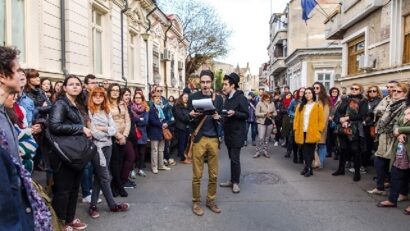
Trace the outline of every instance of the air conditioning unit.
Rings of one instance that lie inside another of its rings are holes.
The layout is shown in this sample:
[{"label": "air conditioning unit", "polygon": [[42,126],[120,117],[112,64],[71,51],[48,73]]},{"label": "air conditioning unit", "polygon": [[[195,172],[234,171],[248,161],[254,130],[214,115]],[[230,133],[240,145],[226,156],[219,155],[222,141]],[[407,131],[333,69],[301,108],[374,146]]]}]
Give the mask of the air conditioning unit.
[{"label": "air conditioning unit", "polygon": [[178,70],[183,70],[184,66],[183,68],[183,62],[182,61],[178,61]]},{"label": "air conditioning unit", "polygon": [[359,59],[359,69],[369,71],[375,68],[376,67],[376,63],[377,59],[372,57],[373,56],[365,55],[361,55]]},{"label": "air conditioning unit", "polygon": [[166,61],[170,61],[171,59],[171,52],[167,49],[166,49],[163,51],[165,52],[161,54],[161,60]]}]

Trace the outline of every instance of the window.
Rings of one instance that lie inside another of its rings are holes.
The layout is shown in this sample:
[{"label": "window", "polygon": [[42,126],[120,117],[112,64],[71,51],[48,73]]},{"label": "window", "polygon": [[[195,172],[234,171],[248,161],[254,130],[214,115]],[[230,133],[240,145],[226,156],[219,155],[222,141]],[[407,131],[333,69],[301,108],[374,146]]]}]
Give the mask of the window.
[{"label": "window", "polygon": [[135,79],[135,35],[130,33],[129,42],[129,75],[131,80]]},{"label": "window", "polygon": [[92,17],[92,32],[93,52],[93,60],[94,72],[97,74],[102,74],[103,70],[102,66],[102,54],[103,34],[103,15],[99,12],[95,10],[93,10]]},{"label": "window", "polygon": [[25,53],[26,48],[25,43],[25,0],[0,0],[0,45],[5,45],[9,46],[11,45],[17,47],[20,51],[20,61],[25,62]]},{"label": "window", "polygon": [[155,74],[159,74],[159,65],[160,67],[159,58],[159,54],[158,47],[157,45],[153,45],[153,73]]},{"label": "window", "polygon": [[407,15],[404,20],[404,42],[403,59],[403,64],[410,64],[410,15]]},{"label": "window", "polygon": [[328,90],[332,87],[332,73],[318,73],[317,76],[317,81],[322,83],[325,87],[327,91]]},{"label": "window", "polygon": [[359,37],[348,43],[348,75],[351,75],[361,73],[359,66],[360,56],[361,58],[364,54],[365,44],[365,36],[364,35],[360,37]]}]

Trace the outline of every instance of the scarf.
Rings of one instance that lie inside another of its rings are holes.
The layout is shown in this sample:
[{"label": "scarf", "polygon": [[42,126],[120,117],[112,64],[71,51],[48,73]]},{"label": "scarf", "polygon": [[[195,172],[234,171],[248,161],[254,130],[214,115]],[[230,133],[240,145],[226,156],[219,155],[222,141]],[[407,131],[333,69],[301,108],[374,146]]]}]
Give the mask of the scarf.
[{"label": "scarf", "polygon": [[330,96],[329,100],[330,102],[331,107],[333,108],[336,104],[338,100],[339,97],[337,95],[336,97]]},{"label": "scarf", "polygon": [[[12,153],[9,153],[12,162],[15,166],[18,174],[23,185],[30,204],[33,212],[34,230],[37,231],[52,231],[51,220],[51,214],[47,206],[42,199],[36,190],[33,185],[31,174],[24,168]],[[6,135],[5,133],[0,135],[0,147],[7,150],[8,143],[4,139]]]},{"label": "scarf", "polygon": [[156,110],[157,109],[159,120],[162,121],[165,119],[165,116],[163,111],[161,105],[155,105]]},{"label": "scarf", "polygon": [[142,104],[140,104],[132,103],[129,108],[130,108],[130,110],[132,114],[133,118],[139,119],[140,115],[144,113],[145,111],[146,113],[146,106]]},{"label": "scarf", "polygon": [[292,98],[287,99],[286,96],[283,100],[283,104],[286,109],[288,108],[292,100]]},{"label": "scarf", "polygon": [[393,119],[397,117],[399,114],[406,106],[406,99],[401,99],[392,103],[388,106],[380,119],[379,118],[377,130],[379,134],[382,133],[392,133],[393,131]]},{"label": "scarf", "polygon": [[13,108],[17,116],[18,120],[17,119],[17,124],[20,129],[24,129],[25,128],[24,123],[24,114],[22,110],[18,104],[16,103],[14,103]]}]

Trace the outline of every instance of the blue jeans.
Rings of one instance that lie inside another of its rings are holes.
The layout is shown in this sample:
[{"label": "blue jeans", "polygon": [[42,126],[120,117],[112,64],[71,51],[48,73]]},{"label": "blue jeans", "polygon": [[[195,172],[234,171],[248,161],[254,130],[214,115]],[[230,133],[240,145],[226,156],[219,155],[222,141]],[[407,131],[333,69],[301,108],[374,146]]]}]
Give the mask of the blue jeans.
[{"label": "blue jeans", "polygon": [[385,190],[384,184],[385,180],[388,175],[390,163],[390,159],[388,159],[376,156],[374,161],[374,165],[376,170],[377,180],[377,189],[383,191]]},{"label": "blue jeans", "polygon": [[246,141],[247,141],[249,129],[250,126],[251,128],[251,133],[252,141],[255,141],[256,140],[257,132],[257,126],[256,122],[247,122],[246,129]]},{"label": "blue jeans", "polygon": [[93,166],[92,168],[92,166],[91,161],[87,163],[84,169],[83,178],[82,176],[81,185],[83,199],[84,198],[88,196],[91,195],[90,191],[92,188]]},{"label": "blue jeans", "polygon": [[324,165],[324,162],[326,158],[327,152],[327,148],[326,144],[320,144],[316,145],[318,146],[318,151],[320,162],[321,167],[325,166]]}]

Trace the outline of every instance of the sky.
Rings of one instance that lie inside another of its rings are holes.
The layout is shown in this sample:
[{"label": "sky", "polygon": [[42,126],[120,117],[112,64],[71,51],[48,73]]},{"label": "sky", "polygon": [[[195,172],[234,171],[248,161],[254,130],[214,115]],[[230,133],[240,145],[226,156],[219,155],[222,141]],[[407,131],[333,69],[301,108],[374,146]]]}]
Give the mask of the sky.
[{"label": "sky", "polygon": [[206,2],[217,9],[221,18],[233,32],[228,43],[231,49],[227,56],[216,60],[231,64],[236,67],[238,63],[240,67],[246,67],[246,63],[249,62],[252,74],[258,75],[259,69],[262,63],[269,61],[267,50],[269,43],[269,22],[271,13],[283,12],[285,8],[286,4],[290,0],[200,0]]}]

